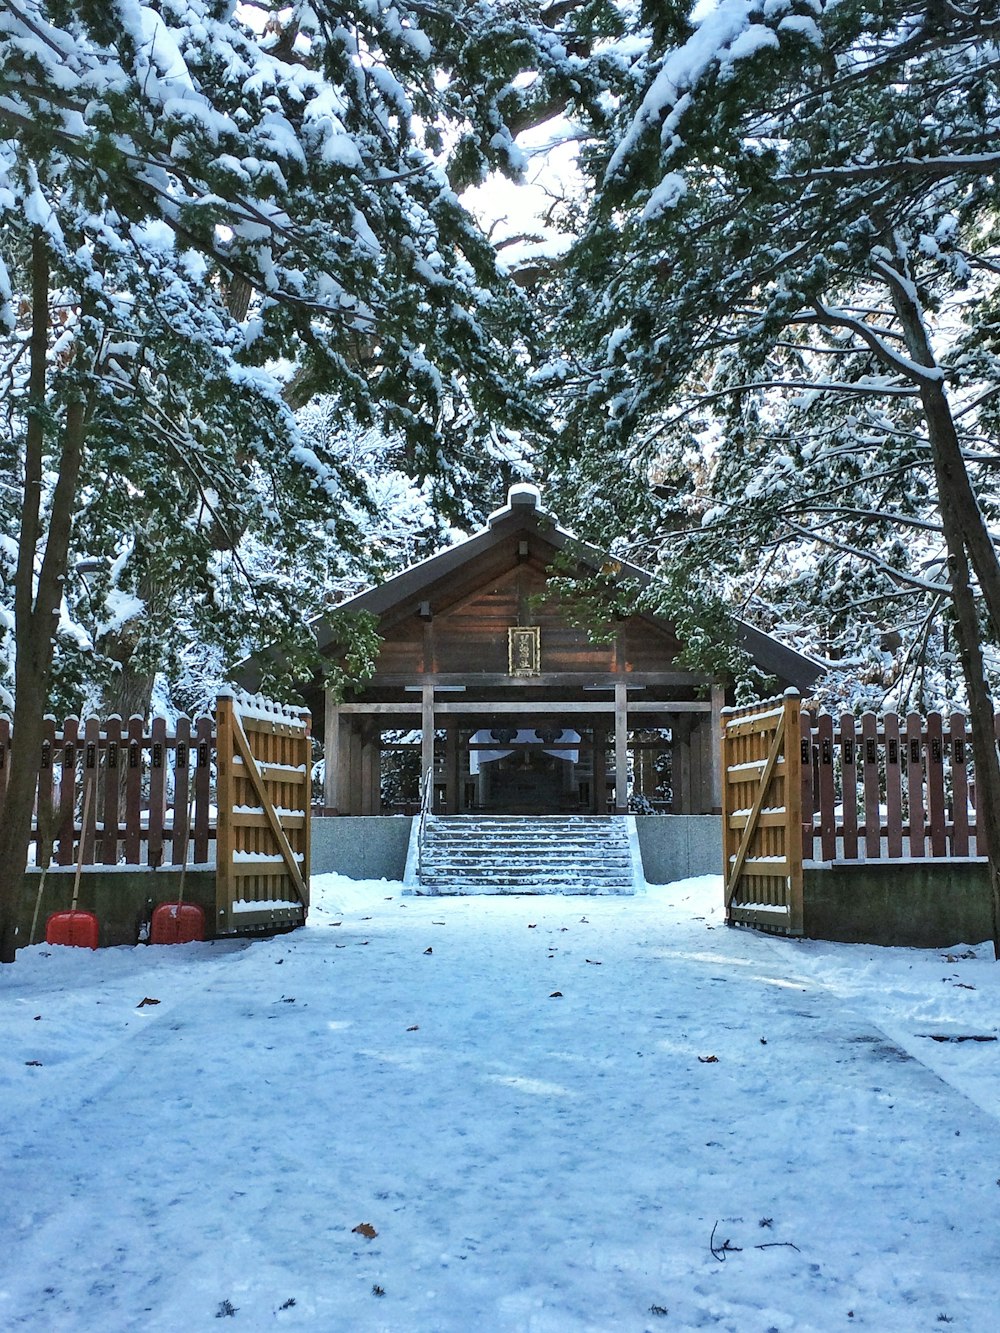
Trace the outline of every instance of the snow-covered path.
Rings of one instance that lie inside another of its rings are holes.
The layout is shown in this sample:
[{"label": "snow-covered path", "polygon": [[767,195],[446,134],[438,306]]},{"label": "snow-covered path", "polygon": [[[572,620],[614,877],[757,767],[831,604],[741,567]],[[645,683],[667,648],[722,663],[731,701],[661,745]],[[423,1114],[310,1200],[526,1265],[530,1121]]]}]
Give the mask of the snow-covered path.
[{"label": "snow-covered path", "polygon": [[3,1154],[0,1183],[0,1327],[49,1331],[200,1330],[232,1315],[234,1329],[392,1330],[407,1333],[723,1328],[738,1333],[841,1328],[994,1330],[1000,1297],[1000,1044],[933,1041],[929,1035],[997,1036],[1000,983],[988,947],[974,958],[774,940],[719,925],[719,880],[690,881],[633,898],[413,899],[392,884],[358,885],[328,877],[306,929],[271,941],[101,951],[30,949],[0,975]]}]

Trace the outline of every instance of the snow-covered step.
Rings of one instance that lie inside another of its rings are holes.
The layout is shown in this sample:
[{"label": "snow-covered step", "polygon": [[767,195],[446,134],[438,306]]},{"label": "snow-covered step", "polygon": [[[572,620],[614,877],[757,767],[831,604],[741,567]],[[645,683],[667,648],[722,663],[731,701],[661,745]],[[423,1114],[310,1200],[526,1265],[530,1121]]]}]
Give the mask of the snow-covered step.
[{"label": "snow-covered step", "polygon": [[636,887],[635,840],[627,816],[434,816],[426,819],[415,868],[415,893],[456,895],[514,893],[632,894]]}]

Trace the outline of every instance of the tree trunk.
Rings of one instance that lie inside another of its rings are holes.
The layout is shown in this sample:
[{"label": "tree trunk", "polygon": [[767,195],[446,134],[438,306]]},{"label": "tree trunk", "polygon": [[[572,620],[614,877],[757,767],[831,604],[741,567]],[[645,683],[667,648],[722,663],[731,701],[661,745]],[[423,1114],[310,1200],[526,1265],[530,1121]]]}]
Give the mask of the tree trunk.
[{"label": "tree trunk", "polygon": [[0,963],[13,962],[17,945],[17,917],[30,840],[31,823],[46,704],[84,442],[90,411],[83,397],[69,403],[63,426],[57,478],[53,493],[41,565],[35,588],[35,569],[40,531],[49,310],[48,299],[49,267],[45,239],[37,228],[33,239],[32,320],[23,498],[15,593],[15,701],[9,779],[0,809]]},{"label": "tree trunk", "polygon": [[[975,766],[977,847],[988,855],[992,902],[992,925],[995,956],[1000,962],[1000,768],[995,729],[995,705],[985,680],[981,627],[970,579],[974,569],[996,640],[1000,642],[1000,563],[968,475],[943,378],[921,376],[917,379],[933,458],[943,530],[949,553],[951,596],[956,618],[956,635],[968,696]],[[911,359],[919,366],[938,369],[913,285],[902,281],[895,271],[883,267]]]},{"label": "tree trunk", "polygon": [[[1000,561],[971,483],[952,414],[943,377],[928,378],[915,376],[919,388],[942,506],[946,497],[955,533],[963,541],[985,602],[995,638],[1000,644]],[[919,366],[940,372],[913,285],[905,284],[894,270],[882,265],[880,270],[887,279],[910,358]]]}]

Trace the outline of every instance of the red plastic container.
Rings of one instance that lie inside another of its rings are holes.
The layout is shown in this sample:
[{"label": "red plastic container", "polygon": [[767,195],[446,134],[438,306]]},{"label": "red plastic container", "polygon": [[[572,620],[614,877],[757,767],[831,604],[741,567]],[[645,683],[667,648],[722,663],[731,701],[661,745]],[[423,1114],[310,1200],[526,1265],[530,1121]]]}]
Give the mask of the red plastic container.
[{"label": "red plastic container", "polygon": [[205,917],[203,907],[193,903],[174,903],[160,903],[153,912],[150,935],[150,944],[170,944],[203,941],[205,937]]},{"label": "red plastic container", "polygon": [[46,919],[46,943],[52,945],[63,945],[89,948],[94,950],[98,948],[99,929],[98,920],[95,914],[81,910],[67,910],[53,913]]}]

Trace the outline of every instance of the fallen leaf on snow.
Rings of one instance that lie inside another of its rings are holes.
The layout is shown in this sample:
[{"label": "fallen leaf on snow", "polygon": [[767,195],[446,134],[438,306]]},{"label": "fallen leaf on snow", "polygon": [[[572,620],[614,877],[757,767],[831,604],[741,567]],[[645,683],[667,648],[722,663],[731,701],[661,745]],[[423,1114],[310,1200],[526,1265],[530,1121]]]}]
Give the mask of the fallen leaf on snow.
[{"label": "fallen leaf on snow", "polygon": [[563,995],[562,991],[556,991],[551,993],[549,998],[561,998]]},{"label": "fallen leaf on snow", "polygon": [[374,1239],[378,1234],[373,1225],[367,1222],[363,1222],[352,1229],[352,1233],[361,1235],[369,1239]]},{"label": "fallen leaf on snow", "polygon": [[137,1006],[138,1009],[146,1006],[152,1006],[160,1004],[160,1000],[155,998],[146,996],[141,1000]]}]

